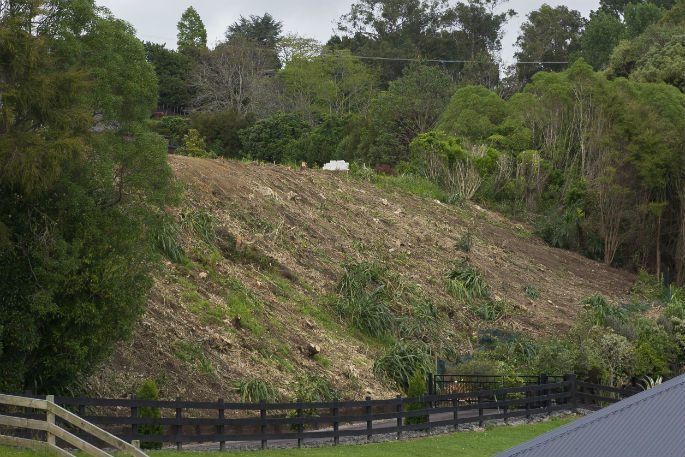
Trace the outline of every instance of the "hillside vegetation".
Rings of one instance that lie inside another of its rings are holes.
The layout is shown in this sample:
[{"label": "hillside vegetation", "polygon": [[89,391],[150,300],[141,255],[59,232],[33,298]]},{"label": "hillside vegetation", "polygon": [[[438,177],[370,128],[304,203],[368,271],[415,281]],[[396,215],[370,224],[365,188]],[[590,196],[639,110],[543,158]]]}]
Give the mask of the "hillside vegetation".
[{"label": "hillside vegetation", "polygon": [[[635,276],[561,249],[550,248],[523,226],[470,203],[458,207],[407,192],[387,181],[374,184],[342,174],[254,163],[169,156],[170,165],[185,189],[186,200],[175,215],[182,230],[177,240],[180,254],[177,262],[168,261],[156,277],[145,315],[136,326],[133,340],[118,345],[113,356],[89,382],[92,392],[105,396],[128,394],[145,379],[156,379],[163,397],[209,398],[238,396],[231,384],[239,378],[254,376],[273,383],[282,395],[294,395],[303,376],[314,375],[330,380],[343,397],[389,396],[396,386],[373,373],[374,361],[388,349],[393,338],[412,340],[408,327],[398,326],[388,334],[370,337],[346,323],[335,311],[345,264],[371,263],[389,279],[385,286],[394,289],[393,312],[406,317],[418,312],[412,301],[419,297],[435,306],[435,320],[443,331],[438,335],[421,334],[418,338],[429,342],[434,354],[451,345],[462,355],[475,350],[482,330],[498,327],[540,338],[564,333],[579,315],[581,298],[600,293],[617,302],[627,299]],[[492,292],[488,303],[501,309],[491,320],[484,320],[478,309],[449,294],[446,276],[460,260],[478,270]],[[466,253],[454,247],[469,233],[472,248]],[[318,345],[322,351],[312,359],[307,350],[309,344]]]}]

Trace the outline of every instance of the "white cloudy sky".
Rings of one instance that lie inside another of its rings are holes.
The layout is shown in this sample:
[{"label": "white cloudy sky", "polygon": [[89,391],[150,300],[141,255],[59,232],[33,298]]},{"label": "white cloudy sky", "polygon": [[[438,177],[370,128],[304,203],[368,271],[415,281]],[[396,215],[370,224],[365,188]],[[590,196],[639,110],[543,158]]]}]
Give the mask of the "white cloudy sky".
[{"label": "white cloudy sky", "polygon": [[[193,6],[199,13],[206,27],[210,46],[222,39],[227,26],[236,21],[240,15],[247,16],[251,14],[261,15],[267,11],[276,19],[282,21],[286,32],[294,32],[302,36],[312,37],[324,42],[332,35],[337,19],[343,14],[349,11],[352,0],[203,0],[96,0],[98,4],[109,8],[115,16],[128,21],[136,28],[139,38],[146,41],[165,42],[168,48],[175,48],[176,40],[176,25],[183,11],[189,6]],[[565,4],[570,8],[580,11],[583,16],[588,17],[590,11],[598,8],[599,0],[576,0],[572,2],[529,0],[511,0],[500,7],[513,9],[519,13],[506,25],[502,55],[505,64],[513,61],[514,45],[520,26],[529,12],[538,8],[544,3],[554,6]]]}]

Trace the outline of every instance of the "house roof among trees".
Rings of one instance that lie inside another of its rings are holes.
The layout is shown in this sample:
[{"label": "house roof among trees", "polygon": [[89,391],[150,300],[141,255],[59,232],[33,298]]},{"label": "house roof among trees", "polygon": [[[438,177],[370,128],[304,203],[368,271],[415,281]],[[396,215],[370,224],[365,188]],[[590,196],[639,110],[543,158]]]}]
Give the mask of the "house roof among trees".
[{"label": "house roof among trees", "polygon": [[579,457],[633,457],[655,456],[666,457],[685,457],[685,375],[681,375],[659,385],[639,393],[498,454],[493,457]]}]

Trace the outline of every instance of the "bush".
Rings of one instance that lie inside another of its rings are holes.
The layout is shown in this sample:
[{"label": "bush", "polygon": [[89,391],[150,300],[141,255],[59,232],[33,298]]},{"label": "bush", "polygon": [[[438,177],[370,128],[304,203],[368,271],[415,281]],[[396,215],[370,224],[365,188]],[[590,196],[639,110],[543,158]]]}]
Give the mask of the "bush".
[{"label": "bush", "polygon": [[451,296],[460,300],[467,301],[474,298],[490,297],[490,287],[477,269],[471,266],[465,261],[456,262],[454,269],[447,274],[447,289]]},{"label": "bush", "polygon": [[187,133],[190,128],[190,120],[185,118],[170,116],[164,116],[159,122],[158,132],[170,136],[169,143],[177,145],[181,144],[183,136]]},{"label": "bush", "polygon": [[460,239],[455,245],[455,249],[468,253],[471,249],[473,245],[473,234],[471,231],[467,231]]},{"label": "bush", "polygon": [[394,344],[384,355],[377,359],[374,365],[374,373],[395,383],[399,389],[406,392],[410,381],[416,371],[429,372],[433,369],[433,360],[427,348],[424,344],[411,344],[400,342]]},{"label": "bush", "polygon": [[[416,370],[408,385],[407,393],[407,397],[421,397],[426,395],[426,376],[424,372],[420,370]],[[420,416],[406,417],[404,421],[405,425],[416,424],[427,422],[427,416],[422,415]],[[415,411],[425,409],[425,402],[414,402],[407,404],[406,411]]]},{"label": "bush", "polygon": [[338,285],[340,298],[336,303],[336,310],[339,316],[366,335],[375,338],[380,338],[387,335],[393,329],[394,316],[386,303],[388,299],[380,269],[376,264],[362,263],[351,263],[344,266],[345,272]]},{"label": "bush", "polygon": [[602,295],[597,294],[595,295],[581,300],[581,304],[585,305],[584,308],[586,313],[586,317],[595,325],[605,326],[606,318],[610,316],[619,320],[624,320],[626,315],[625,310],[609,303]]},{"label": "bush", "polygon": [[[244,115],[232,108],[223,111],[213,112],[196,112],[191,115],[191,124],[192,128],[197,129],[209,144],[213,145],[212,150],[218,155],[225,157],[239,157],[242,150],[242,144],[239,135],[239,131],[249,128],[254,124],[254,115],[250,113]],[[219,145],[214,147],[215,143]]]},{"label": "bush", "polygon": [[243,146],[242,156],[263,161],[279,163],[283,163],[284,153],[292,142],[298,140],[310,132],[310,126],[298,116],[279,112],[272,117],[260,120],[252,127],[241,130],[238,134]]},{"label": "bush", "polygon": [[311,166],[316,165],[320,166],[329,161],[335,159],[341,159],[336,152],[339,144],[344,137],[349,118],[342,118],[334,116],[326,116],[323,122],[310,133],[293,142],[288,145],[284,158],[284,162],[289,162],[298,164],[303,161]]},{"label": "bush", "polygon": [[256,402],[264,400],[267,402],[278,402],[282,397],[273,384],[255,376],[251,376],[249,377],[242,377],[232,382],[232,389],[240,394],[241,400],[243,402]]},{"label": "bush", "polygon": [[494,300],[489,300],[479,303],[469,303],[468,306],[477,316],[486,321],[494,321],[506,313],[507,309],[505,302]]},{"label": "bush", "polygon": [[[137,399],[142,400],[159,400],[158,390],[154,380],[145,380],[137,392]],[[145,435],[161,435],[164,431],[163,425],[143,424],[145,425],[138,425],[138,434]],[[161,418],[161,412],[159,407],[140,407],[138,411],[139,417],[144,418]],[[146,449],[161,449],[162,445],[162,442],[141,441],[141,448]]]},{"label": "bush", "polygon": [[196,129],[191,129],[183,136],[182,145],[178,150],[178,154],[201,158],[214,157],[212,153],[208,151],[204,140]]}]

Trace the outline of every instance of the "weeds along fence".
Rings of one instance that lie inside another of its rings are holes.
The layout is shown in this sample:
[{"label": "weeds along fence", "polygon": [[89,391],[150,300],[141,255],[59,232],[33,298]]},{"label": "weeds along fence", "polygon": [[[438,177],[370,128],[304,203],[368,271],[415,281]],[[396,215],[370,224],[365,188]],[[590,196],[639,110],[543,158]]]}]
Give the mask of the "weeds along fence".
[{"label": "weeds along fence", "polygon": [[[430,433],[437,427],[477,424],[482,425],[488,421],[544,414],[563,409],[574,410],[579,407],[595,407],[614,402],[635,392],[593,384],[577,382],[574,375],[566,375],[561,382],[444,394],[438,394],[407,398],[400,397],[378,400],[318,402],[257,403],[198,402],[179,399],[171,401],[152,401],[132,399],[108,399],[56,397],[54,401],[91,423],[96,424],[125,441],[155,442],[173,444],[180,450],[184,443],[216,443],[224,450],[227,442],[261,442],[261,447],[266,448],[271,440],[296,440],[299,448],[307,439],[337,445],[342,437],[357,437],[371,441],[376,434],[395,434],[398,439],[406,432],[424,430]],[[2,414],[33,419],[40,413],[26,408]],[[161,417],[141,417],[141,408],[159,408]],[[141,431],[153,429],[156,425],[161,432],[146,435]]]}]

